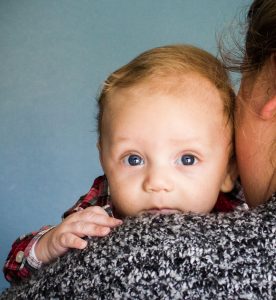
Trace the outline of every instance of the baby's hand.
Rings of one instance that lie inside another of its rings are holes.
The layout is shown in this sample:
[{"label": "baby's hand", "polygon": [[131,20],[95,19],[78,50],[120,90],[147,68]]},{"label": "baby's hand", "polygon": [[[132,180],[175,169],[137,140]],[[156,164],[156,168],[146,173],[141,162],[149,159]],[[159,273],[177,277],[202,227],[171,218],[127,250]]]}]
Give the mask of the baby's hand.
[{"label": "baby's hand", "polygon": [[59,225],[48,232],[40,238],[35,247],[35,253],[38,259],[44,263],[49,263],[65,253],[71,248],[84,249],[86,246],[88,242],[81,238],[88,236],[104,236],[108,234],[112,228],[116,227],[122,224],[121,220],[108,216],[107,212],[101,207],[97,206],[93,206],[72,214],[65,218]]}]

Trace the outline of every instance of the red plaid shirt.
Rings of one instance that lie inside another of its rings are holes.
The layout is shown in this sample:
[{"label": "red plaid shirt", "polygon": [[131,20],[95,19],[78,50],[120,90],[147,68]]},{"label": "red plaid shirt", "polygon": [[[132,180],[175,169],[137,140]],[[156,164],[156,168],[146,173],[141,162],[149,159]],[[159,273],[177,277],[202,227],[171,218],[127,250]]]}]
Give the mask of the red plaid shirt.
[{"label": "red plaid shirt", "polygon": [[[12,248],[7,258],[4,268],[4,275],[7,280],[13,283],[18,283],[23,279],[28,277],[37,269],[30,264],[29,254],[31,249],[35,242],[46,232],[55,226],[44,226],[39,230],[20,237],[13,243]],[[101,176],[96,178],[91,188],[88,193],[80,198],[73,207],[72,207],[63,214],[63,218],[65,218],[69,215],[75,212],[86,208],[90,206],[103,206],[110,216],[113,216],[113,211],[112,204],[109,192],[107,180],[105,176]],[[240,187],[238,184],[231,193],[220,193],[216,204],[212,212],[228,212],[234,210],[237,206],[241,206],[244,202],[243,195]]]}]

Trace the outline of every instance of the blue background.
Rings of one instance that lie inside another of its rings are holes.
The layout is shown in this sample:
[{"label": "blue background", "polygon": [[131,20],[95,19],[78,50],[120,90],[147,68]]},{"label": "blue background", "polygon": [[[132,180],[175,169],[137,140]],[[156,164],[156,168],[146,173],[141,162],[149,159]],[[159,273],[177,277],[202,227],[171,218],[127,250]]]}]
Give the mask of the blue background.
[{"label": "blue background", "polygon": [[[217,50],[216,35],[224,31],[229,32],[229,28],[234,21],[234,31],[239,20],[240,12],[246,10],[250,1],[242,0],[93,0],[19,0],[0,0],[0,188],[1,205],[0,210],[0,263],[2,267],[13,241],[20,235],[39,228],[44,224],[59,224],[61,214],[77,200],[79,196],[87,192],[95,176],[102,174],[96,146],[96,113],[95,98],[101,84],[108,74],[146,49],[170,43],[191,43],[216,54]],[[0,291],[9,285],[0,273]]]}]

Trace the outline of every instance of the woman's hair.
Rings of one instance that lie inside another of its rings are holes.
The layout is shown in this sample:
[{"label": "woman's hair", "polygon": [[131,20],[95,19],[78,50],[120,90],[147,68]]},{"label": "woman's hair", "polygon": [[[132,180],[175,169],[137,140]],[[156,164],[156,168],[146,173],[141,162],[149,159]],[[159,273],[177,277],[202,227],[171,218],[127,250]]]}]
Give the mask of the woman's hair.
[{"label": "woman's hair", "polygon": [[201,75],[212,83],[219,91],[224,103],[224,111],[228,121],[233,122],[233,112],[235,95],[232,89],[228,74],[223,65],[219,60],[209,53],[196,47],[188,45],[168,45],[166,46],[154,48],[139,55],[131,61],[114,72],[108,77],[104,83],[98,99],[98,129],[99,141],[101,136],[101,128],[102,118],[106,102],[109,96],[115,89],[128,88],[142,82],[146,82],[150,79],[160,79],[165,80],[174,76],[178,77],[192,72]]},{"label": "woman's hair", "polygon": [[244,45],[240,45],[237,42],[238,48],[238,54],[234,55],[225,52],[224,46],[221,46],[220,52],[223,60],[229,70],[240,72],[252,72],[260,70],[271,55],[276,52],[276,0],[254,0],[248,11],[246,21],[246,31]]}]

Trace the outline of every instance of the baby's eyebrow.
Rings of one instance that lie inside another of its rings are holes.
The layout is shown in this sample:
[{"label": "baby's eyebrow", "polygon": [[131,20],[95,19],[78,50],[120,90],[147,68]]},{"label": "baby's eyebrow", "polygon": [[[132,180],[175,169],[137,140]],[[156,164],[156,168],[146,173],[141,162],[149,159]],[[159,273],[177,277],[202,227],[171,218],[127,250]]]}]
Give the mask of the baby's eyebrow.
[{"label": "baby's eyebrow", "polygon": [[190,137],[186,138],[182,137],[180,138],[171,138],[168,140],[172,143],[179,144],[177,143],[190,142],[197,141],[198,143],[199,138],[197,137]]},{"label": "baby's eyebrow", "polygon": [[173,138],[169,139],[169,142],[172,144],[182,145],[191,144],[200,144],[204,145],[205,144],[201,137],[196,136],[192,136],[192,137]]},{"label": "baby's eyebrow", "polygon": [[[201,149],[210,146],[208,142],[207,144],[205,140],[204,142],[201,138],[197,136],[193,136],[195,137],[179,138],[169,138],[167,141],[168,144],[174,147],[193,148]],[[144,143],[145,141],[144,136],[138,137],[137,136],[134,142],[133,137],[129,137],[121,135],[119,135],[111,138],[111,143],[114,147],[114,145],[118,146],[131,143],[131,144],[136,143],[134,144]],[[153,137],[153,139],[155,138],[157,137]]]},{"label": "baby's eyebrow", "polygon": [[[186,136],[186,138],[184,133],[183,136],[184,137],[174,138],[170,138],[169,137],[168,142],[176,144],[178,144],[190,142],[194,142],[199,143],[202,139],[202,137],[196,136]],[[110,138],[114,141],[119,142],[123,142],[131,140],[133,140],[133,138],[131,135],[130,137],[122,135],[116,135],[118,136],[113,136]],[[143,140],[144,139],[142,133],[141,136],[141,140]],[[157,137],[152,137],[155,138]]]},{"label": "baby's eyebrow", "polygon": [[129,141],[133,141],[133,138],[131,138],[123,136],[113,136],[112,138],[111,136],[111,140],[110,138],[112,144],[123,144],[129,142]]},{"label": "baby's eyebrow", "polygon": [[112,141],[113,140],[121,142],[122,140],[122,142],[130,140],[131,138],[124,136],[114,136],[116,137],[112,137]]}]

